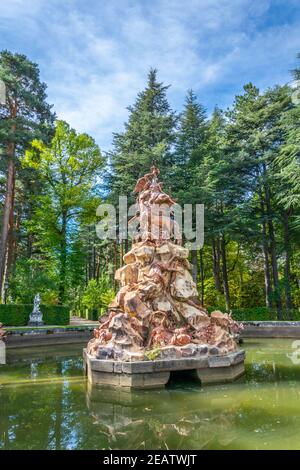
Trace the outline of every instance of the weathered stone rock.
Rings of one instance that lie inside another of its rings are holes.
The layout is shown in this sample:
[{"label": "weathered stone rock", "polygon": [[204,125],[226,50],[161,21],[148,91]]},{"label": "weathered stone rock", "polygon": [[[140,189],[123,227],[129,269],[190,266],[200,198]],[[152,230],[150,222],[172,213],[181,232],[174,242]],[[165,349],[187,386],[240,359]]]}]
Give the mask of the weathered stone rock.
[{"label": "weathered stone rock", "polygon": [[206,355],[207,355],[208,351],[208,346],[204,345],[202,346],[198,346],[197,350],[199,355],[201,356]]},{"label": "weathered stone rock", "polygon": [[209,354],[212,355],[216,355],[220,354],[220,352],[219,348],[218,348],[214,346],[212,347],[210,347],[209,350]]},{"label": "weathered stone rock", "polygon": [[155,311],[156,310],[167,312],[172,311],[173,309],[172,305],[168,299],[162,295],[161,296],[156,299],[155,299],[152,301],[152,305]]},{"label": "weathered stone rock", "polygon": [[142,245],[144,246],[140,246],[133,250],[137,261],[143,265],[149,263],[153,259],[155,251],[155,248],[152,246]]},{"label": "weathered stone rock", "polygon": [[160,349],[159,358],[164,359],[173,359],[181,357],[181,347],[179,350],[177,347],[171,346],[167,346]]},{"label": "weathered stone rock", "polygon": [[177,301],[176,306],[182,315],[190,325],[197,329],[197,327],[201,327],[206,324],[208,325],[210,322],[209,318],[205,313],[198,309],[194,306],[184,302],[180,303],[178,302]]},{"label": "weathered stone rock", "polygon": [[125,264],[129,264],[134,263],[136,262],[136,258],[133,250],[131,250],[123,256],[123,261],[124,259]]},{"label": "weathered stone rock", "polygon": [[124,311],[130,315],[139,316],[142,318],[146,316],[147,314],[151,312],[149,308],[147,306],[141,299],[138,293],[138,291],[130,291],[125,294],[124,299]]},{"label": "weathered stone rock", "polygon": [[171,249],[173,255],[176,256],[181,259],[185,259],[188,258],[189,254],[189,250],[188,249],[183,247],[179,245],[176,245],[172,244]]},{"label": "weathered stone rock", "polygon": [[124,266],[120,268],[116,271],[115,278],[116,280],[120,281],[120,282],[122,286],[127,286],[125,285],[136,283],[138,278],[138,268],[135,262]]},{"label": "weathered stone rock", "polygon": [[185,269],[182,273],[176,273],[175,279],[171,285],[170,288],[171,295],[176,298],[185,300],[190,299],[197,296],[197,292],[195,283],[194,283],[191,275],[188,270]]}]

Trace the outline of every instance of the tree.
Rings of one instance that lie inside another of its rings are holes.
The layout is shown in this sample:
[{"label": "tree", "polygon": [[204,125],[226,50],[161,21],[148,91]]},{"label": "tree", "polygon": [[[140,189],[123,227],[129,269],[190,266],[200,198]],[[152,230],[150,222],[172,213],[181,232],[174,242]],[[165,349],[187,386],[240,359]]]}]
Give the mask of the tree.
[{"label": "tree", "polygon": [[[300,87],[298,82],[297,87],[293,92],[294,102],[287,111],[287,112],[281,115],[281,126],[283,134],[283,141],[273,167],[274,174],[276,178],[277,190],[277,201],[278,205],[281,209],[283,222],[283,235],[285,255],[284,279],[285,289],[285,301],[288,312],[294,308],[293,304],[291,290],[291,268],[292,246],[291,236],[295,236],[299,240],[300,218],[300,126],[300,103],[299,99],[300,93]],[[294,69],[293,74],[296,80],[300,80],[300,69]]]},{"label": "tree", "polygon": [[39,197],[34,219],[31,226],[35,233],[36,243],[40,245],[42,251],[43,244],[50,240],[57,246],[59,257],[59,299],[62,304],[65,299],[65,292],[68,246],[70,231],[76,229],[76,219],[86,211],[91,211],[95,213],[100,200],[93,192],[93,186],[104,164],[104,160],[99,148],[93,139],[86,134],[78,134],[65,121],[56,121],[55,134],[49,147],[40,141],[34,140],[30,149],[26,153],[23,164],[37,169],[44,181],[46,190],[44,194]]},{"label": "tree", "polygon": [[[194,181],[194,176],[195,168],[203,162],[203,150],[207,133],[207,119],[205,110],[201,104],[197,101],[197,97],[192,90],[189,90],[186,97],[184,109],[179,118],[179,126],[176,138],[175,155],[175,161],[176,165],[173,171],[172,177],[175,190],[175,195],[180,203],[198,203],[203,201],[197,199],[199,195],[197,189],[195,194],[191,194],[186,184],[187,181]],[[198,250],[191,250],[192,272],[194,282],[198,283]],[[200,274],[203,273],[202,252],[200,254]],[[203,275],[201,277],[201,298],[203,302]],[[189,188],[197,188],[198,184],[192,185]]]},{"label": "tree", "polygon": [[150,167],[155,163],[161,170],[163,176],[168,174],[168,169],[172,163],[171,147],[174,142],[174,129],[176,122],[175,114],[172,112],[166,96],[166,92],[168,87],[157,81],[157,70],[151,69],[148,75],[148,81],[147,86],[143,91],[139,93],[133,106],[128,106],[129,116],[128,120],[125,124],[125,132],[114,134],[113,143],[113,150],[110,155],[112,171],[110,182],[111,199],[116,201],[119,195],[123,195],[128,196],[133,203],[132,191],[138,178],[149,171]]},{"label": "tree", "polygon": [[262,248],[264,258],[266,305],[271,308],[274,299],[276,306],[278,318],[282,320],[282,303],[279,279],[277,243],[275,233],[275,221],[277,221],[277,214],[274,202],[274,180],[272,170],[272,164],[278,154],[282,141],[282,130],[280,124],[281,115],[290,107],[290,99],[287,87],[274,87],[261,95],[258,89],[251,84],[244,86],[245,94],[237,96],[232,110],[228,113],[230,121],[230,141],[241,162],[240,169],[248,183],[248,194],[253,196],[248,200],[251,206],[256,199],[258,205],[257,210],[260,215]]},{"label": "tree", "polygon": [[7,178],[4,202],[1,232],[0,263],[0,281],[1,299],[4,300],[4,285],[8,274],[12,248],[12,239],[14,219],[15,185],[18,166],[18,158],[34,138],[46,140],[49,136],[54,118],[50,107],[46,102],[46,85],[40,81],[38,66],[27,59],[25,55],[15,54],[3,50],[0,54],[0,78],[6,86],[6,94],[5,103],[0,105],[0,140],[2,157],[5,157]]}]

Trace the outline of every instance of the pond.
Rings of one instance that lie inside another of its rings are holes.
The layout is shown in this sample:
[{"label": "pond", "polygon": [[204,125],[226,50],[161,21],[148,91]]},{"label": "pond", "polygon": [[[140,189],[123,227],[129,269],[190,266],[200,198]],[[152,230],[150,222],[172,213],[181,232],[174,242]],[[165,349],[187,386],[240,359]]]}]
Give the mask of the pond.
[{"label": "pond", "polygon": [[165,390],[139,391],[134,392],[89,386],[83,374],[82,345],[8,350],[7,365],[0,366],[0,449],[194,449],[300,449],[300,367],[291,360],[293,340],[274,339],[252,340],[248,339],[243,346],[247,352],[246,375],[235,383],[202,387],[184,374],[174,377]]}]

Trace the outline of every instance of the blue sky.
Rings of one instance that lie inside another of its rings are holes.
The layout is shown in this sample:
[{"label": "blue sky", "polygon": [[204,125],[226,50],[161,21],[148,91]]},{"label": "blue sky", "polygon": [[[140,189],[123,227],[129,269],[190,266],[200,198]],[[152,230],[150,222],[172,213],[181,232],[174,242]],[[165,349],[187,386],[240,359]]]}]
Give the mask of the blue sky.
[{"label": "blue sky", "polygon": [[160,80],[171,85],[168,94],[170,102],[175,110],[181,111],[187,89],[193,88],[209,113],[214,106],[227,107],[232,103],[234,96],[242,91],[243,84],[251,81],[262,89],[277,83],[282,84],[290,81],[290,70],[297,65],[296,55],[300,50],[300,0],[80,0],[0,0],[0,47],[25,54],[39,64],[42,78],[48,85],[48,96],[59,118],[63,118],[78,130],[90,133],[104,150],[109,150],[112,132],[121,130],[127,115],[126,107],[133,102],[138,91],[144,88],[147,73],[150,67],[158,67]]}]

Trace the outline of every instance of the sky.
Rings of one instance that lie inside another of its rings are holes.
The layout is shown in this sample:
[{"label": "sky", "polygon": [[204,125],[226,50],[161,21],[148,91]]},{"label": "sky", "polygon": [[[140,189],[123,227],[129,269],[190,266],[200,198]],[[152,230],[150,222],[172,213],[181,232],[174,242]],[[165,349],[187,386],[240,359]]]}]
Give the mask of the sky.
[{"label": "sky", "polygon": [[0,48],[24,54],[39,65],[42,79],[48,86],[48,101],[53,104],[58,118],[64,119],[79,131],[91,134],[103,150],[110,150],[112,133],[121,131],[128,115],[127,106],[133,103],[138,92],[145,87],[147,74],[151,66],[157,68],[159,80],[169,85],[168,98],[174,110],[181,112],[187,90],[192,88],[209,114],[215,106],[226,108],[232,104],[234,96],[242,92],[244,84],[250,81],[263,90],[275,84],[284,84],[291,80],[290,72],[297,64],[296,56],[300,51],[300,0],[0,0]]}]

